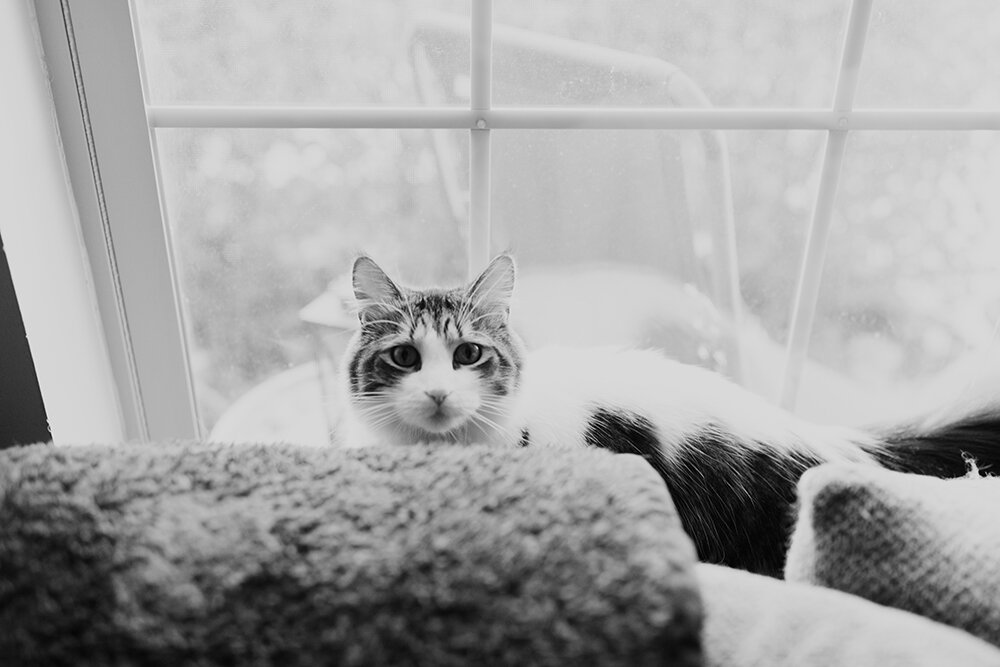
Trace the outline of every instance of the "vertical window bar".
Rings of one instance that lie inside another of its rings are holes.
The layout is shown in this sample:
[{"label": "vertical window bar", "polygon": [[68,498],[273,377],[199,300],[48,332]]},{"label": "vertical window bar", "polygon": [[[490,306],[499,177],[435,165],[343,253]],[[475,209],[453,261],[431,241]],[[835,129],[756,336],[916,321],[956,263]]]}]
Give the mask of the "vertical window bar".
[{"label": "vertical window bar", "polygon": [[788,409],[794,409],[806,358],[811,331],[815,315],[824,262],[832,223],[832,214],[849,131],[849,113],[853,106],[872,7],[872,0],[854,0],[851,9],[834,97],[834,111],[846,114],[838,122],[839,129],[828,132],[818,188],[808,231],[806,246],[795,296],[780,397],[781,405]]},{"label": "vertical window bar", "polygon": [[143,107],[146,113],[150,154],[152,158],[152,171],[155,182],[159,209],[162,213],[162,220],[164,235],[164,248],[166,255],[166,263],[170,270],[170,279],[175,297],[177,318],[180,332],[179,343],[184,360],[183,369],[185,376],[186,397],[177,396],[178,404],[177,409],[182,410],[191,416],[184,421],[189,422],[193,420],[194,436],[204,437],[194,389],[194,384],[187,338],[186,314],[182,305],[176,271],[177,264],[171,235],[167,229],[169,225],[165,189],[161,173],[161,160],[159,154],[159,145],[155,130],[148,122],[148,111],[150,96],[146,73],[145,55],[136,4],[136,0],[128,0],[136,58],[139,68],[139,82],[143,103]]},{"label": "vertical window bar", "polygon": [[[470,130],[470,220],[468,258],[470,279],[489,262],[491,229],[490,210],[491,174],[491,134],[484,114],[482,118],[477,117],[474,128]],[[487,112],[491,107],[492,69],[492,40],[493,0],[473,0],[471,7],[471,109],[475,112]]]}]

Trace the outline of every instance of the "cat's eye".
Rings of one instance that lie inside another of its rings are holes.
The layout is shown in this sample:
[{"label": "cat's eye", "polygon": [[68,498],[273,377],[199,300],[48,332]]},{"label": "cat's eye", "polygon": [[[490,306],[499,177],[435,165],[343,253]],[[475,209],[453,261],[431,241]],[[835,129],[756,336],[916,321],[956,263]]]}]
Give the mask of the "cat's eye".
[{"label": "cat's eye", "polygon": [[402,368],[410,368],[416,366],[420,359],[420,355],[416,348],[411,345],[399,345],[392,348],[389,352],[389,357],[394,364]]},{"label": "cat's eye", "polygon": [[454,356],[455,363],[461,365],[470,365],[479,361],[482,357],[483,349],[479,344],[465,342],[461,344],[455,349]]}]

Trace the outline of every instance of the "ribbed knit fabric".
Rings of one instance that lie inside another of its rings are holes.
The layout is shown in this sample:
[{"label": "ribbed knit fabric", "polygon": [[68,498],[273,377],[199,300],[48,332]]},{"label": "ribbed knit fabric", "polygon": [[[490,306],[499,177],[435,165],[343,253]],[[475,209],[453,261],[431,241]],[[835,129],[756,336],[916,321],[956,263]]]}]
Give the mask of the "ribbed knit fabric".
[{"label": "ribbed knit fabric", "polygon": [[1000,478],[972,477],[950,480],[898,473],[868,466],[828,464],[806,472],[799,484],[800,512],[788,555],[786,579],[817,584],[862,596],[877,603],[907,610],[963,629],[1000,647]]},{"label": "ribbed knit fabric", "polygon": [[0,665],[132,664],[137,665],[565,665],[570,664],[699,665],[700,602],[693,574],[694,553],[659,477],[641,458],[598,451],[496,450],[464,447],[345,450],[272,446],[161,443],[141,446],[29,447],[0,452]]}]

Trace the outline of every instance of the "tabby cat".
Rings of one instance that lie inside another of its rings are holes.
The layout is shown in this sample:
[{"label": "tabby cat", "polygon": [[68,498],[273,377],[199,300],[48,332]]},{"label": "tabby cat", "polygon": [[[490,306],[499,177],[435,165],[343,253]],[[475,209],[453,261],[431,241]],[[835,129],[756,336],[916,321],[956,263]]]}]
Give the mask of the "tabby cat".
[{"label": "tabby cat", "polygon": [[412,290],[394,283],[371,258],[359,257],[352,268],[360,325],[346,353],[344,423],[339,435],[343,445],[435,443],[476,443],[512,447],[595,447],[643,456],[664,479],[701,559],[780,577],[792,521],[796,482],[804,471],[823,462],[842,461],[884,466],[890,469],[948,477],[963,476],[967,468],[965,457],[974,456],[985,469],[1000,458],[1000,410],[984,411],[923,428],[912,427],[880,434],[812,424],[787,413],[711,371],[673,361],[656,352],[635,350],[551,348],[528,352],[508,323],[516,267],[510,256],[500,255],[468,286],[452,289]]}]

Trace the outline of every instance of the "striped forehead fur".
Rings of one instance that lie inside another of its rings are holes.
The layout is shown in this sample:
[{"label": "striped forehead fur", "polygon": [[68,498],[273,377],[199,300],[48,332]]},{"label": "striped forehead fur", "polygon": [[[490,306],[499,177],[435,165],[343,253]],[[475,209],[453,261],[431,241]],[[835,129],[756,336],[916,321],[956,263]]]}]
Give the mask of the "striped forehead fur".
[{"label": "striped forehead fur", "polygon": [[378,308],[382,310],[381,320],[362,321],[362,333],[371,338],[380,338],[392,333],[401,333],[411,337],[421,325],[441,336],[453,338],[461,338],[469,327],[469,310],[464,307],[462,295],[458,290],[445,291],[431,290],[424,292],[409,290],[402,290],[397,302],[370,304],[365,304],[367,308]]},{"label": "striped forehead fur", "polygon": [[[474,333],[488,336],[497,346],[497,350],[502,353],[504,364],[519,368],[522,362],[522,356],[512,334],[507,327],[506,322],[497,318],[491,310],[484,312],[462,289],[446,290],[412,290],[403,288],[396,302],[370,302],[358,307],[378,310],[376,317],[362,318],[353,352],[358,355],[379,353],[380,349],[364,349],[384,339],[413,339],[423,331],[430,332],[447,341],[458,341]],[[351,370],[356,372],[362,359],[357,359]],[[352,387],[355,374],[351,372]]]}]

